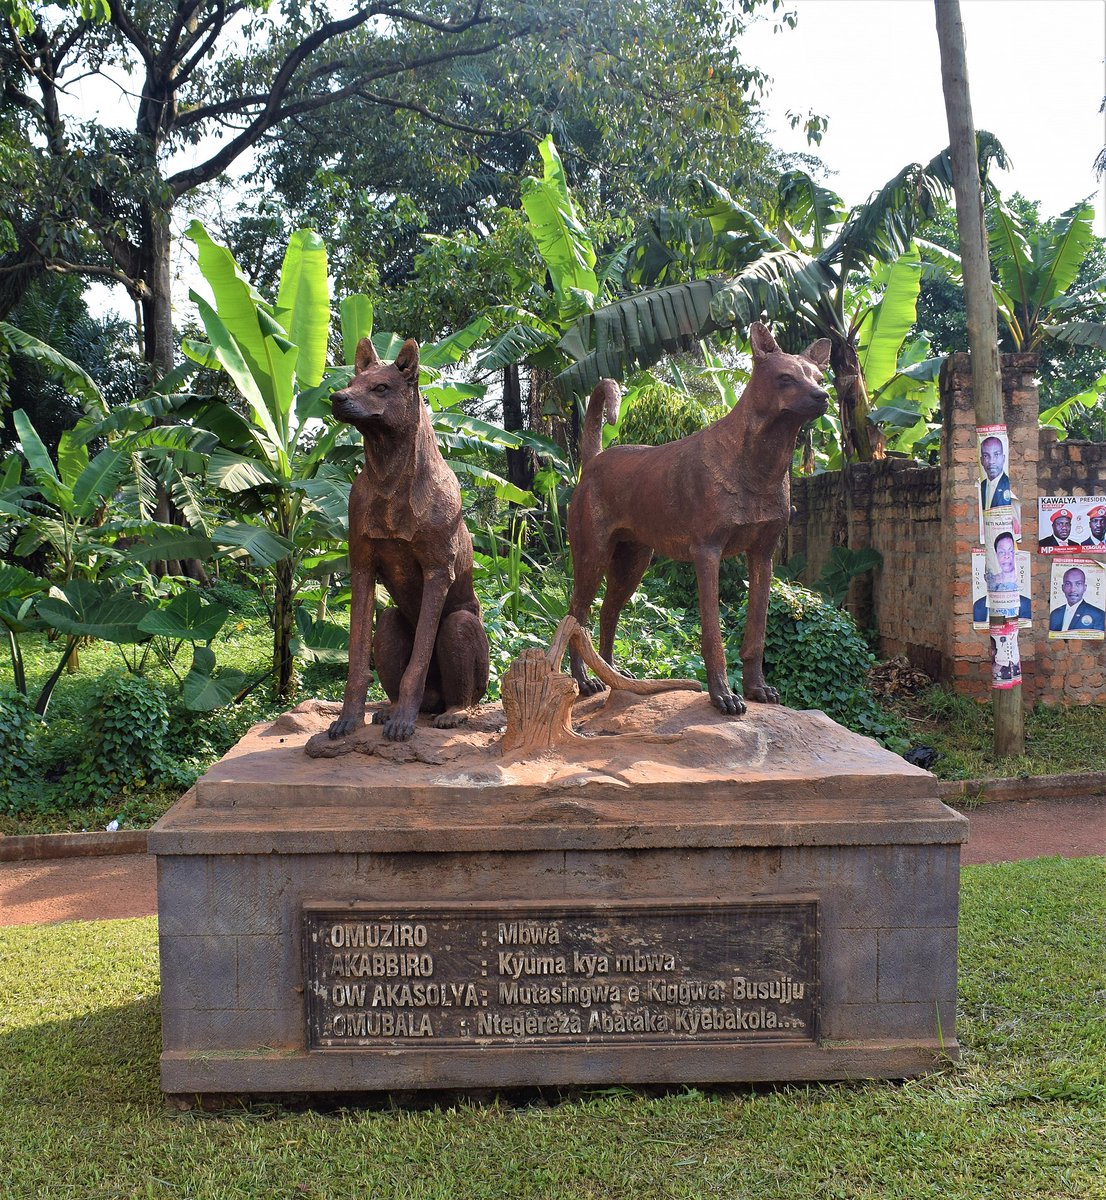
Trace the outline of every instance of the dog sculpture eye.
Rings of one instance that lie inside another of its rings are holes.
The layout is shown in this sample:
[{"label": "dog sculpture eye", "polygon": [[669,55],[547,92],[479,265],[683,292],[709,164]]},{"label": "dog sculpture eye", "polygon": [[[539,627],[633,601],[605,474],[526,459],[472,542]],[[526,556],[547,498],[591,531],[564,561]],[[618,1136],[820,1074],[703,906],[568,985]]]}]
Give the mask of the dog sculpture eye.
[{"label": "dog sculpture eye", "polygon": [[371,391],[375,394],[382,394],[388,390],[387,384],[383,383],[378,383],[372,387]]}]

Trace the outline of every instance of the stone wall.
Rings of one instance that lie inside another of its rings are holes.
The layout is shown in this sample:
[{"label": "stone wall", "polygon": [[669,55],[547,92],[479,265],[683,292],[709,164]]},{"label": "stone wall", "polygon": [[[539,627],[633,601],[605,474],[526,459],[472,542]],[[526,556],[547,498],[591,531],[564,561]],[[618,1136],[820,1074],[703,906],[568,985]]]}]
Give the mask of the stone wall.
[{"label": "stone wall", "polygon": [[[956,354],[946,362],[941,381],[942,442],[940,467],[920,468],[900,459],[852,466],[845,471],[793,480],[793,502],[797,512],[789,532],[787,557],[803,552],[807,560],[804,581],[816,579],[833,546],[874,547],[884,556],[882,566],[851,589],[848,606],[861,625],[877,630],[883,656],[903,654],[935,678],[952,684],[958,692],[984,699],[990,691],[987,635],[972,630],[971,551],[979,542],[977,503],[978,474],[973,395],[968,355]],[[1106,704],[1106,642],[1047,641],[1051,559],[1036,553],[1037,495],[1106,494],[1106,445],[1058,440],[1054,430],[1039,428],[1034,355],[1003,355],[1003,396],[1010,446],[1008,469],[1014,490],[1021,500],[1026,535],[1020,547],[1031,552],[1034,627],[1022,630],[1020,642],[1026,703]]]}]

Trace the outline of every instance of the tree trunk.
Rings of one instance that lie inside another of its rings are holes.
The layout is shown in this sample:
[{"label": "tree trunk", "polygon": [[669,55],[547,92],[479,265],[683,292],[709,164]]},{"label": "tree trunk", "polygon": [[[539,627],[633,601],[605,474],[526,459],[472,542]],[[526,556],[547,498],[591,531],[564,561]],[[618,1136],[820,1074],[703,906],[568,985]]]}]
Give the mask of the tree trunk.
[{"label": "tree trunk", "polygon": [[843,461],[872,461],[872,451],[869,435],[868,398],[855,344],[846,337],[836,336],[831,338],[831,369],[839,402],[842,438]]},{"label": "tree trunk", "polygon": [[[505,429],[512,432],[526,432],[528,427],[523,404],[519,368],[517,364],[511,364],[504,369],[503,390],[503,420]],[[532,490],[535,474],[535,461],[533,452],[526,447],[519,449],[507,449],[506,454],[507,477],[509,482],[525,491]]]},{"label": "tree trunk", "polygon": [[291,697],[295,683],[295,664],[291,649],[291,642],[293,634],[294,573],[291,561],[284,558],[273,567],[275,586],[273,616],[273,658],[274,678],[273,691],[274,699],[286,700]]},{"label": "tree trunk", "polygon": [[[172,370],[175,364],[176,344],[172,322],[171,249],[171,208],[159,208],[150,204],[143,219],[146,232],[143,274],[146,290],[140,302],[144,360],[147,365],[149,386],[153,386]],[[203,564],[197,559],[151,563],[151,573],[184,575],[207,587],[209,579]],[[155,516],[159,522],[187,527],[187,523],[181,511],[175,506],[163,485],[159,482]]]},{"label": "tree trunk", "polygon": [[[964,281],[968,339],[971,359],[976,426],[1004,425],[998,333],[979,174],[975,129],[972,114],[959,0],[935,0],[936,19],[941,58],[943,89],[947,116]],[[997,755],[1021,755],[1024,751],[1024,712],[1021,686],[998,688],[992,671],[992,695],[994,722],[994,750]],[[1006,624],[1006,618],[990,613],[991,631]],[[1017,646],[1017,619],[1013,620],[1013,639]]]}]

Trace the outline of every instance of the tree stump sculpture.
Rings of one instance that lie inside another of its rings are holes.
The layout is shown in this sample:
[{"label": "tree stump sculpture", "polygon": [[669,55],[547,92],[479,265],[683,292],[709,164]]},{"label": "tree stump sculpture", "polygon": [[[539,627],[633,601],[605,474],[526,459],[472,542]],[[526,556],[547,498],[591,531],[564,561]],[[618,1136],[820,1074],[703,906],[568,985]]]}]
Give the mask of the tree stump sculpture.
[{"label": "tree stump sculpture", "polygon": [[536,649],[524,650],[512,664],[503,680],[502,701],[508,726],[501,747],[502,754],[537,753],[580,739],[571,726],[571,707],[579,692],[574,680],[559,670],[565,652],[572,646],[612,693],[619,690],[638,695],[650,695],[673,690],[702,691],[700,683],[691,679],[639,680],[623,675],[604,661],[595,650],[588,633],[572,616],[566,616],[557,627],[550,650],[546,653]]}]

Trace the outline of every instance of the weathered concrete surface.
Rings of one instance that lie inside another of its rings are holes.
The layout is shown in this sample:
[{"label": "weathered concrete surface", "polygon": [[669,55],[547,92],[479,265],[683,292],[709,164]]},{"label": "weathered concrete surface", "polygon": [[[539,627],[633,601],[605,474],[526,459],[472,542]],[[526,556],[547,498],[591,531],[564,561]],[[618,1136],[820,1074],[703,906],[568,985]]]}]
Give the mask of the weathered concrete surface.
[{"label": "weathered concrete surface", "polygon": [[[150,849],[157,856],[164,1044],[161,1079],[166,1092],[358,1090],[601,1082],[693,1082],[912,1075],[931,1069],[942,1053],[955,1054],[956,944],[960,848],[968,823],[939,802],[934,778],[816,714],[758,706],[750,718],[722,718],[703,697],[677,693],[659,697],[586,701],[574,716],[581,737],[570,752],[523,763],[499,756],[497,711],[486,708],[465,734],[419,726],[411,742],[397,748],[368,727],[355,738],[368,750],[320,760],[304,755],[303,744],[332,717],[318,704],[254,730],[149,833]],[[815,960],[801,965],[818,995],[816,1035],[798,1044],[636,1040],[596,1046],[586,1037],[547,1044],[497,1044],[486,1038],[450,1048],[393,1037],[352,1049],[307,1049],[303,944],[306,908],[359,911],[382,905],[400,921],[433,907],[488,908],[540,921],[543,907],[816,904]]]}]

